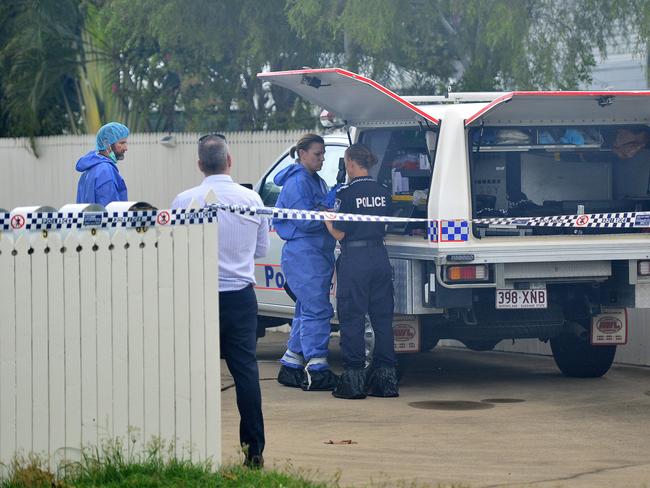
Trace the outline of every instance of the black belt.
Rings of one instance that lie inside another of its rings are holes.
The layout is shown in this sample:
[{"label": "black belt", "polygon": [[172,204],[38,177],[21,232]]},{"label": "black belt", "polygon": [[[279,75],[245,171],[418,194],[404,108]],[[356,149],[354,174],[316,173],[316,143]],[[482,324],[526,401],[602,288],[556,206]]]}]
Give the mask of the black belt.
[{"label": "black belt", "polygon": [[384,245],[384,240],[353,240],[351,241],[341,241],[341,249],[352,248],[360,248],[375,247],[379,247]]}]

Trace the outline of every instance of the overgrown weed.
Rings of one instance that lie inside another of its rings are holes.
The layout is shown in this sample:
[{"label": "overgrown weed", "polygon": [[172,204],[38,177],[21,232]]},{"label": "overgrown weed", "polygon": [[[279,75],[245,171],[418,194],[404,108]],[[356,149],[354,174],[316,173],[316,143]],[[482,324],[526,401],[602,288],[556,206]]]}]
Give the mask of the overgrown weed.
[{"label": "overgrown weed", "polygon": [[6,470],[8,474],[0,480],[0,488],[50,488],[131,487],[145,488],[164,487],[201,487],[234,488],[238,487],[309,488],[333,488],[339,485],[314,481],[306,471],[298,470],[287,472],[272,469],[254,470],[241,466],[227,465],[216,471],[210,462],[199,462],[176,457],[175,446],[156,439],[147,444],[145,449],[137,451],[130,438],[126,445],[119,439],[103,443],[101,447],[84,449],[78,461],[64,461],[60,464],[56,474],[50,471],[46,459],[36,455],[16,456]]}]

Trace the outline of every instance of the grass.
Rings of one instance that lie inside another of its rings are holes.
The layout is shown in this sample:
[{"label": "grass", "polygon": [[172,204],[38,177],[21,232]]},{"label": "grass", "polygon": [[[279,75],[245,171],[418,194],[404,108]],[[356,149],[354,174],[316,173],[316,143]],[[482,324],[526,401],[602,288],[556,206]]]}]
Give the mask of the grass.
[{"label": "grass", "polygon": [[[0,488],[88,488],[93,487],[136,488],[162,487],[259,488],[339,488],[341,473],[326,481],[315,481],[318,473],[299,469],[288,463],[281,469],[249,469],[239,465],[226,465],[215,471],[209,462],[195,462],[175,457],[175,446],[154,439],[140,449],[136,448],[136,438],[129,434],[129,442],[124,445],[119,439],[104,443],[101,448],[85,449],[79,461],[64,461],[60,463],[56,472],[49,471],[46,458],[31,454],[26,457],[16,456],[10,466],[0,465]],[[372,488],[470,488],[463,484],[443,485],[404,481],[381,481],[382,475],[379,480],[370,480],[365,486]]]},{"label": "grass", "polygon": [[7,470],[8,474],[4,478],[0,478],[0,488],[35,488],[136,487],[140,488],[157,487],[225,487],[329,488],[335,485],[310,480],[303,472],[283,472],[275,470],[253,470],[238,466],[224,466],[216,472],[209,463],[200,463],[178,459],[168,454],[172,449],[166,449],[160,443],[149,445],[143,454],[137,455],[124,449],[122,445],[114,442],[110,445],[105,445],[99,450],[85,450],[80,461],[62,463],[56,473],[49,471],[43,459],[35,455],[24,457],[16,457]]}]

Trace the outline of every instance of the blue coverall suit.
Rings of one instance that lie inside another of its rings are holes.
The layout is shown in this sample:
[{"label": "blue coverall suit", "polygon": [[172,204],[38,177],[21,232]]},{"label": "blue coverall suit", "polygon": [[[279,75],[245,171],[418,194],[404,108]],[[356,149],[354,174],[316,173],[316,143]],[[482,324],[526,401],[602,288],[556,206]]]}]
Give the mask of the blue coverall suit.
[{"label": "blue coverall suit", "polygon": [[128,201],[127,189],[126,185],[117,168],[116,164],[112,159],[101,154],[95,151],[90,151],[79,159],[76,165],[76,170],[82,173],[78,185],[76,202],[89,204],[94,203],[104,206],[113,201]]},{"label": "blue coverall suit", "polygon": [[[303,357],[307,362],[307,370],[320,371],[329,369],[327,358],[330,329],[330,320],[334,314],[329,299],[331,283],[334,267],[334,252],[335,242],[322,221],[274,219],[274,226],[279,236],[286,241],[282,251],[281,266],[289,286],[296,296],[295,313],[286,352],[280,362],[290,368],[303,368]],[[327,186],[323,179],[316,174],[311,174],[302,164],[294,163],[278,173],[274,179],[275,184],[283,187],[275,207],[308,210],[315,210],[324,200],[328,191]]]}]

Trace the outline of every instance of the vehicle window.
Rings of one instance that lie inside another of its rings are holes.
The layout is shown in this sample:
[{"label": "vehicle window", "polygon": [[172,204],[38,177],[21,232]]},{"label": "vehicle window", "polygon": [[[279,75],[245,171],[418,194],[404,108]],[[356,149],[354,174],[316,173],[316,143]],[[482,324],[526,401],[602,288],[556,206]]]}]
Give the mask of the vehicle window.
[{"label": "vehicle window", "polygon": [[[269,173],[266,177],[260,189],[260,195],[265,206],[274,206],[282,188],[272,181],[276,175],[290,164],[294,163],[294,159],[287,153]],[[338,166],[339,158],[343,157],[346,146],[336,145],[326,145],[325,158],[322,169],[318,173],[324,180],[328,186],[330,188],[336,184],[336,177],[338,170]]]},{"label": "vehicle window", "polygon": [[[393,216],[427,218],[427,206],[437,139],[437,133],[424,131],[419,128],[403,128],[401,129],[376,129],[368,130],[361,134],[360,142],[364,144],[377,156],[379,164],[371,170],[371,176],[392,191]],[[414,235],[426,235],[425,223],[395,223],[388,225],[387,233]]]},{"label": "vehicle window", "polygon": [[266,177],[260,189],[260,195],[264,205],[270,207],[274,206],[280,193],[281,187],[274,184],[273,180],[276,175],[283,169],[294,162],[294,159],[288,154],[280,161],[276,165]]},{"label": "vehicle window", "polygon": [[336,183],[336,176],[338,172],[338,167],[339,159],[343,157],[345,152],[346,146],[330,145],[326,147],[325,160],[322,168],[318,173],[324,180],[327,184],[329,188],[333,187]]}]

